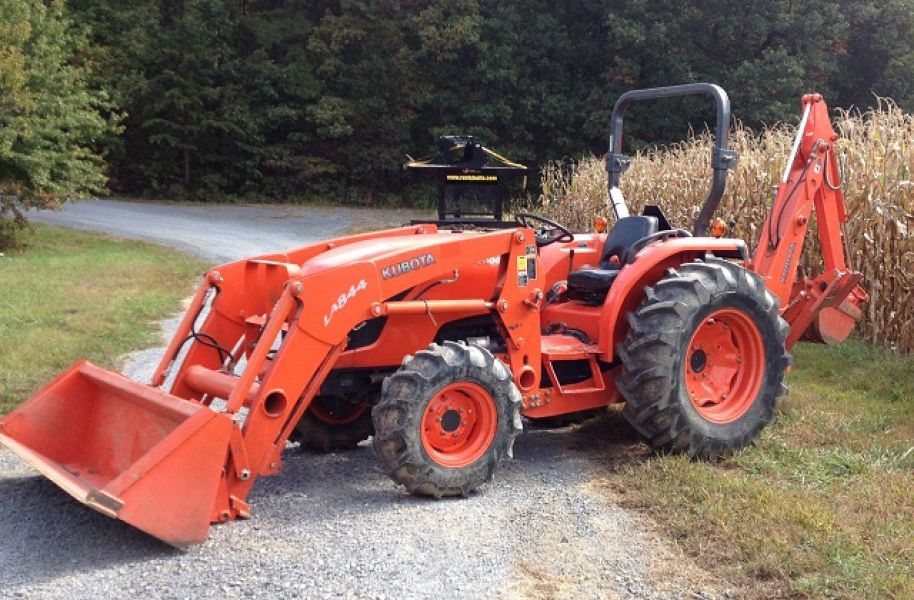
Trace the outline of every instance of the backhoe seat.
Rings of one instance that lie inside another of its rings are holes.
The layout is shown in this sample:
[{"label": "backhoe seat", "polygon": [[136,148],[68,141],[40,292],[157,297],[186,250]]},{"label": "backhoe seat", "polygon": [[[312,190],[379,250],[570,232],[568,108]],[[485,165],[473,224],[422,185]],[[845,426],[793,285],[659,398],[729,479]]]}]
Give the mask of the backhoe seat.
[{"label": "backhoe seat", "polygon": [[[633,256],[627,256],[626,251],[641,239],[658,232],[658,219],[653,216],[628,216],[618,220],[608,234],[604,244],[599,265],[595,267],[585,267],[570,273],[567,281],[570,298],[579,299],[594,305],[601,305],[609,288],[624,265],[622,261],[631,262]],[[618,258],[618,264],[614,264],[613,257]]]}]

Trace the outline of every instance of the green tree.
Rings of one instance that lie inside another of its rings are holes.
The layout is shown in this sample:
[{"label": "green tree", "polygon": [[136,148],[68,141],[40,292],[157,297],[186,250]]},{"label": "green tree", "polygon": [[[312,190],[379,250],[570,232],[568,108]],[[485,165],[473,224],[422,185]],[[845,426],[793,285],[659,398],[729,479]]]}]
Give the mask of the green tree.
[{"label": "green tree", "polygon": [[151,189],[173,195],[201,194],[209,196],[230,191],[244,194],[259,178],[259,134],[256,116],[258,108],[251,105],[244,83],[247,79],[239,52],[237,9],[231,3],[218,0],[186,0],[177,14],[166,11],[173,3],[163,2],[162,27],[151,41],[157,52],[146,58],[146,78],[143,102],[135,114],[151,160],[142,167]]},{"label": "green tree", "polygon": [[[701,0],[682,2],[675,0],[614,0],[606,7],[607,53],[612,58],[602,74],[607,84],[601,105],[610,107],[612,100],[627,89],[701,81],[716,82],[729,91],[734,115],[751,125],[796,118],[801,94],[815,90],[831,96],[833,80],[840,75],[840,40],[847,36],[848,26],[844,12],[836,3],[824,0],[793,2],[789,0],[756,0],[738,3],[723,3]],[[689,125],[700,127],[714,119],[706,102],[694,100],[671,100],[633,108],[631,137],[664,142],[683,138]],[[599,123],[608,123],[608,114],[600,114]]]},{"label": "green tree", "polygon": [[410,127],[415,117],[415,88],[423,74],[415,69],[407,42],[408,27],[403,24],[410,14],[399,0],[341,0],[326,3],[326,8],[308,41],[307,50],[313,61],[319,85],[317,98],[307,109],[307,119],[314,136],[313,146],[324,157],[331,158],[339,168],[335,176],[344,178],[343,196],[364,196],[369,204],[395,175],[410,145]]},{"label": "green tree", "polygon": [[914,0],[895,0],[891,2],[876,0],[845,0],[842,7],[846,14],[850,25],[847,38],[838,49],[841,55],[841,76],[835,78],[834,87],[839,92],[840,105],[865,107],[872,104],[874,94],[892,98],[909,110],[914,110]]},{"label": "green tree", "polygon": [[87,47],[85,37],[67,18],[63,2],[57,0],[47,3],[37,0],[7,0],[0,5],[0,199],[0,217],[6,221],[8,234],[10,220],[22,223],[24,219],[23,211],[33,207],[48,207],[73,198],[100,192],[105,187],[104,161],[95,144],[103,137],[116,130],[118,117],[113,113],[107,94],[90,86],[90,66],[81,57]]},{"label": "green tree", "polygon": [[144,170],[151,162],[147,136],[141,128],[143,108],[148,99],[148,74],[147,63],[158,53],[155,41],[161,27],[159,0],[134,0],[128,3],[108,0],[68,0],[67,7],[75,22],[83,24],[88,30],[90,50],[93,62],[93,79],[96,86],[107,91],[113,103],[124,111],[122,128],[117,135],[106,136],[100,143],[106,152],[110,176],[109,187],[118,191],[144,191],[149,186]]},{"label": "green tree", "polygon": [[321,4],[305,0],[275,0],[250,6],[240,19],[241,37],[244,41],[242,51],[249,84],[245,90],[250,102],[257,107],[258,129],[261,135],[260,162],[259,169],[262,174],[262,193],[271,198],[296,198],[304,195],[315,196],[339,191],[332,181],[345,174],[337,160],[337,156],[326,151],[327,146],[316,133],[312,117],[320,97],[320,82],[316,72],[315,61],[308,50],[308,41],[313,35],[314,24],[323,14]]},{"label": "green tree", "polygon": [[[78,22],[91,28],[93,47],[84,51],[98,66],[94,79],[127,113],[123,135],[97,141],[110,153],[113,186],[128,193],[210,198],[226,195],[277,198],[317,197],[373,203],[379,195],[401,192],[400,164],[405,153],[422,154],[430,151],[441,133],[467,132],[536,169],[543,161],[606,150],[608,117],[616,97],[632,88],[700,81],[718,82],[730,92],[734,115],[751,125],[797,119],[799,96],[809,91],[823,92],[832,106],[871,105],[875,94],[894,97],[904,107],[914,109],[914,0],[804,0],[757,0],[725,4],[704,0],[414,0],[136,0],[68,0]],[[713,120],[707,101],[679,100],[633,107],[625,122],[628,146],[673,141]],[[16,84],[3,93],[13,98]]]}]

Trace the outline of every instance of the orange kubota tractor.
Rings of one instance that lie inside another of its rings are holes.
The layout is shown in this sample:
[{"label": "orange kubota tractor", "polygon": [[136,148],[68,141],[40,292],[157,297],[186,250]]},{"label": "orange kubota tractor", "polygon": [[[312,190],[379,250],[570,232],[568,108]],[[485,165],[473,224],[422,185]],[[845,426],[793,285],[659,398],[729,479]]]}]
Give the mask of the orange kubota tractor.
[{"label": "orange kubota tractor", "polygon": [[[78,500],[178,547],[203,541],[211,524],[251,516],[246,498],[258,476],[278,474],[288,439],[326,450],[354,445],[372,435],[374,447],[390,477],[413,493],[437,497],[468,494],[489,479],[522,430],[522,417],[534,422],[625,402],[624,415],[653,448],[711,459],[743,448],[772,420],[792,346],[801,338],[834,344],[848,337],[867,297],[846,261],[841,226],[847,220],[828,109],[819,94],[802,97],[803,119],[754,255],[741,240],[725,238],[712,219],[736,156],[727,147],[730,102],[719,86],[695,84],[628,92],[614,105],[608,158],[609,198],[617,220],[607,233],[575,233],[541,216],[521,212],[512,226],[485,230],[447,230],[431,223],[338,238],[215,267],[207,273],[149,386],[82,361],[0,421],[0,440]],[[712,188],[691,230],[671,226],[656,206],[629,216],[618,182],[629,161],[622,153],[623,111],[634,101],[704,93],[715,100],[717,115]],[[816,277],[798,276],[798,262],[813,209],[824,263]]]}]

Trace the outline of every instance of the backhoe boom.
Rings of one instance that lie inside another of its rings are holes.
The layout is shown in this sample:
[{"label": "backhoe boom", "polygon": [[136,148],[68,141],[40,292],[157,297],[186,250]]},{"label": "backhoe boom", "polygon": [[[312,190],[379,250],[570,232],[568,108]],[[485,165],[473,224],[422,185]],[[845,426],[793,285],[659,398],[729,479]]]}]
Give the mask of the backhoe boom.
[{"label": "backhoe boom", "polygon": [[[861,306],[869,297],[858,283],[862,276],[847,264],[846,247],[842,229],[848,218],[841,186],[842,178],[834,146],[838,139],[829,118],[827,105],[820,94],[809,94],[802,97],[803,114],[791,154],[781,182],[777,185],[774,199],[752,260],[752,267],[765,281],[768,288],[780,299],[782,314],[792,328],[786,344],[791,348],[804,334],[810,341],[837,343],[845,339],[862,316]],[[823,262],[822,272],[812,278],[797,271],[813,210],[815,214]]]}]

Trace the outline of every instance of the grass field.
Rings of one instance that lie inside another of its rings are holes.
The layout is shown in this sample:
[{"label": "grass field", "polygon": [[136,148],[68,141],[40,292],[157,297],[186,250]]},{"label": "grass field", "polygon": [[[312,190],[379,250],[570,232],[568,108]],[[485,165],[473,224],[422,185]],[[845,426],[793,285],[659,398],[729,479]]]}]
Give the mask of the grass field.
[{"label": "grass field", "polygon": [[20,236],[26,248],[0,256],[0,414],[4,414],[77,359],[86,358],[105,367],[116,367],[118,357],[129,351],[147,347],[156,341],[157,320],[180,309],[180,300],[191,293],[195,276],[203,272],[205,265],[196,259],[157,246],[58,228],[36,226]]},{"label": "grass field", "polygon": [[593,439],[605,438],[601,453],[611,467],[608,474],[598,468],[593,485],[610,492],[622,505],[645,512],[657,523],[662,534],[672,538],[701,565],[742,590],[740,596],[775,597],[914,598],[914,359],[905,359],[855,340],[836,347],[801,345],[794,349],[795,367],[788,377],[790,394],[781,404],[778,421],[765,432],[759,445],[717,464],[691,462],[681,457],[651,456],[642,446],[631,443],[631,435],[618,414],[594,426]]}]

